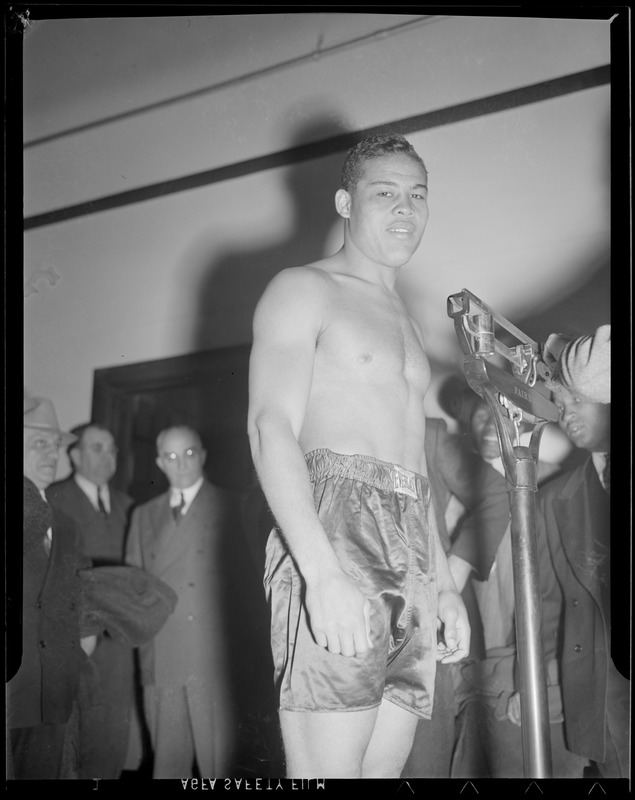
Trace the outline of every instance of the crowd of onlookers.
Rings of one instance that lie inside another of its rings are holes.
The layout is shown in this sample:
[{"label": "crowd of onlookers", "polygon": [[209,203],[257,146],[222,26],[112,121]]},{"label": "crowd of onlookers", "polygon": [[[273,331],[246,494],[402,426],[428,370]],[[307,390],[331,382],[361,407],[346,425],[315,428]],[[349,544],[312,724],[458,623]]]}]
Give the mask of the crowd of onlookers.
[{"label": "crowd of onlookers", "polygon": [[[258,605],[248,608],[248,599],[254,595],[255,569],[235,522],[241,516],[240,494],[214,486],[204,477],[205,451],[199,435],[192,427],[176,425],[158,433],[156,461],[170,487],[153,500],[138,505],[114,484],[118,452],[112,431],[98,423],[83,424],[69,432],[61,431],[54,406],[48,398],[29,397],[24,400],[24,524],[21,583],[13,579],[8,590],[9,614],[7,696],[7,776],[16,779],[118,779],[137,776],[160,777],[225,775],[237,770],[254,773],[244,742],[262,726],[257,709],[248,721],[243,711],[246,703],[258,704],[257,689],[270,675],[252,677],[266,655],[254,617],[262,612]],[[73,471],[66,479],[54,481],[61,449],[66,448]],[[261,701],[263,718],[269,708]]]},{"label": "crowd of onlookers", "polygon": [[[157,778],[226,776],[245,767],[245,746],[260,750],[247,769],[280,776],[278,733],[275,724],[249,726],[244,693],[255,672],[268,666],[265,639],[253,638],[254,658],[231,651],[237,627],[251,612],[240,597],[247,579],[253,587],[270,517],[258,491],[244,495],[214,486],[205,476],[206,449],[196,429],[178,424],[158,432],[156,462],[170,484],[166,492],[140,505],[114,485],[118,450],[112,432],[96,421],[62,432],[51,400],[31,396],[24,401],[24,501],[21,581],[8,582],[7,699],[7,776],[11,779],[117,779],[134,774]],[[557,459],[538,461],[536,528],[553,777],[629,777],[630,680],[612,660],[610,524],[610,325],[593,335],[569,341],[550,336],[545,352],[554,369],[549,388],[560,411],[560,428],[579,454],[565,470]],[[437,664],[433,718],[420,720],[403,777],[513,778],[523,776],[521,697],[523,690],[516,649],[513,542],[508,490],[493,410],[458,378],[439,399],[457,428],[451,432],[445,419],[428,419],[425,442],[433,505],[451,571],[468,609],[472,631],[470,657],[457,664]],[[56,482],[59,453],[67,448],[73,474]],[[523,427],[511,435],[528,435]]]}]

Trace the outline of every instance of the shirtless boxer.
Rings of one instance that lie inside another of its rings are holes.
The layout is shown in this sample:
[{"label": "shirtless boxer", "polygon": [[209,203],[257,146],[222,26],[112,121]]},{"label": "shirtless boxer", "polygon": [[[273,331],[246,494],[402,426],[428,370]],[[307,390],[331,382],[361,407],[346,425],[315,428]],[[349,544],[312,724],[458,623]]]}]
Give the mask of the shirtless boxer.
[{"label": "shirtless boxer", "polygon": [[424,397],[430,383],[430,368],[420,332],[394,287],[399,273],[418,248],[428,219],[427,171],[420,157],[404,137],[389,135],[367,138],[349,151],[335,198],[336,211],[345,221],[343,248],[334,255],[309,265],[282,270],[270,283],[256,308],[250,371],[249,433],[255,466],[264,492],[277,523],[268,540],[265,580],[272,612],[271,640],[288,777],[398,777],[410,750],[418,719],[431,717],[436,661],[457,662],[469,653],[469,628],[465,608],[451,577],[432,513],[424,447]]}]

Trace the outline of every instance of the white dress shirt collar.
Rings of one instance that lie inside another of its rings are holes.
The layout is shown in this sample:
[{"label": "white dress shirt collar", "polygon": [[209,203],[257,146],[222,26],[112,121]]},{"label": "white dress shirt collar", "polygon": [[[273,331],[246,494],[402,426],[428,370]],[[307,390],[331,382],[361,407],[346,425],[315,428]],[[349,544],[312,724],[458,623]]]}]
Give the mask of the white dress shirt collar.
[{"label": "white dress shirt collar", "polygon": [[592,452],[592,460],[602,486],[606,489],[606,486],[604,480],[604,472],[606,464],[607,457],[607,453],[596,452]]},{"label": "white dress shirt collar", "polygon": [[184,489],[171,488],[170,503],[170,507],[176,507],[180,505],[182,493],[184,497],[184,503],[183,514],[187,513],[187,512],[204,481],[202,476],[196,483],[191,486]]},{"label": "white dress shirt collar", "polygon": [[[98,486],[83,476],[75,472],[74,477],[77,484],[87,497],[97,512],[99,511],[98,500]],[[107,484],[101,487],[101,497],[107,512],[110,513],[110,494],[108,485]]]}]

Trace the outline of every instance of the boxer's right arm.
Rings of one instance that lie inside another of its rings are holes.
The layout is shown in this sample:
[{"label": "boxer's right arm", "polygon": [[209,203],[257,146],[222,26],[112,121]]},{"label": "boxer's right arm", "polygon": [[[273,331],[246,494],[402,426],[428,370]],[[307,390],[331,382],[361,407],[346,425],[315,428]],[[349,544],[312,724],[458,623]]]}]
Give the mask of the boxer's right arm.
[{"label": "boxer's right arm", "polygon": [[297,268],[280,272],[268,286],[259,303],[254,318],[253,344],[250,362],[248,430],[253,460],[266,499],[306,585],[306,606],[312,631],[317,643],[333,652],[349,656],[365,652],[369,646],[367,602],[354,583],[341,569],[337,558],[317,515],[310,481],[299,439],[311,391],[316,347],[323,320],[323,304],[326,276],[312,268]]}]

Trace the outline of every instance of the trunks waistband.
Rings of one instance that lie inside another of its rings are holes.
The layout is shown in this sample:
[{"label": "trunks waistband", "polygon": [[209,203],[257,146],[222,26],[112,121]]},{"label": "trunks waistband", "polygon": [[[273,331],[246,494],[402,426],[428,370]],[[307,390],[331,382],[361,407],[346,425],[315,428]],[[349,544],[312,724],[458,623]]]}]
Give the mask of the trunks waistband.
[{"label": "trunks waistband", "polygon": [[304,456],[312,481],[317,482],[326,477],[339,477],[360,481],[383,491],[406,495],[421,500],[428,500],[430,492],[430,484],[426,477],[391,463],[382,461],[373,457],[359,454],[352,455],[340,454],[324,448],[311,451]]}]

